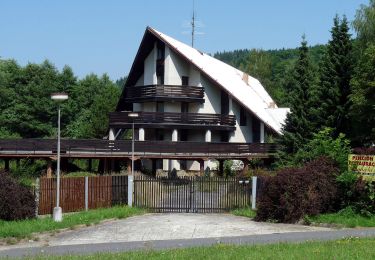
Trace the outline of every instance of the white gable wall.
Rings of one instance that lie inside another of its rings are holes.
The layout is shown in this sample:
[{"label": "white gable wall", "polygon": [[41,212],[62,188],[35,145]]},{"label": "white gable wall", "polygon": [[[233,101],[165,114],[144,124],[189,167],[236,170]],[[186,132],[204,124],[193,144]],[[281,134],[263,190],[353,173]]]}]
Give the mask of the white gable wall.
[{"label": "white gable wall", "polygon": [[144,62],[144,85],[150,85],[155,84],[157,83],[156,68],[157,51],[156,42],[153,49],[150,53],[146,58]]},{"label": "white gable wall", "polygon": [[232,108],[233,112],[236,117],[236,130],[231,133],[230,136],[230,142],[245,142],[249,143],[253,142],[252,123],[251,117],[249,113],[247,111],[246,116],[246,126],[240,126],[240,105],[232,99]]}]

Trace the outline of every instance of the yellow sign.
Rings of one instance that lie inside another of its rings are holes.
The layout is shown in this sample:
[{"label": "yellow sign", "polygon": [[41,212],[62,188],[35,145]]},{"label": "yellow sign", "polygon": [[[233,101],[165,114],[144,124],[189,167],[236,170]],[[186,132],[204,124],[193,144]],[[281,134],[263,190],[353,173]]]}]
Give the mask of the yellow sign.
[{"label": "yellow sign", "polygon": [[365,155],[349,154],[348,158],[349,170],[354,170],[352,171],[358,172],[362,174],[375,174],[375,155]]}]

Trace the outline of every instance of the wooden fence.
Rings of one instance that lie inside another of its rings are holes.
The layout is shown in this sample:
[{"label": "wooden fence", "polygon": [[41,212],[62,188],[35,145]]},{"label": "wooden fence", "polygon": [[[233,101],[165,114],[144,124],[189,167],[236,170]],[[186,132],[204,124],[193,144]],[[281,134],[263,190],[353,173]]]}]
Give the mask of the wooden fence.
[{"label": "wooden fence", "polygon": [[[60,195],[60,205],[62,208],[63,212],[73,212],[88,209],[92,209],[104,207],[109,207],[114,205],[127,204],[128,176],[94,176],[92,177],[67,177],[61,178]],[[38,215],[51,214],[53,209],[56,205],[56,178],[40,178]]]}]

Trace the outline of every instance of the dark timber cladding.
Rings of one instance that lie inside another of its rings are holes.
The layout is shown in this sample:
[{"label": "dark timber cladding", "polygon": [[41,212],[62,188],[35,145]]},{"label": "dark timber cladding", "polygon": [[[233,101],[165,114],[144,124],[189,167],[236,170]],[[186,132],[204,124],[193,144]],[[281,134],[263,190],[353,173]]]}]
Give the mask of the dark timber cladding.
[{"label": "dark timber cladding", "polygon": [[147,85],[145,86],[138,86],[126,87],[124,90],[125,93],[124,98],[125,101],[131,103],[157,101],[172,101],[189,102],[193,102],[204,103],[204,90],[202,87],[192,86],[161,85]]},{"label": "dark timber cladding", "polygon": [[154,212],[203,212],[203,213],[228,211],[232,209],[250,206],[251,200],[251,182],[236,177],[226,178],[212,177],[208,178],[204,177],[192,177],[170,178],[159,177],[155,178],[146,176],[134,176],[134,205],[138,207],[145,207]]},{"label": "dark timber cladding", "polygon": [[133,122],[138,126],[154,128],[164,128],[163,125],[164,124],[168,125],[168,129],[172,125],[176,125],[177,129],[179,124],[181,128],[199,128],[204,129],[206,128],[218,130],[222,129],[225,130],[235,130],[235,125],[236,119],[234,115],[209,114],[199,113],[184,113],[162,112],[137,112],[139,115],[139,117],[134,119],[128,117],[128,112],[114,112],[109,114],[109,125],[115,127],[121,127],[130,128]]}]

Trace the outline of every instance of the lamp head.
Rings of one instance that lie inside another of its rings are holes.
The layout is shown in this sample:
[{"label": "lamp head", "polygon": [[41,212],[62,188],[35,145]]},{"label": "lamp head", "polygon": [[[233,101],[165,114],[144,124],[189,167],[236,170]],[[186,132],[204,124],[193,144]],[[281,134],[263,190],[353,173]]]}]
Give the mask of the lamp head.
[{"label": "lamp head", "polygon": [[139,114],[134,112],[130,112],[129,114],[128,112],[128,117],[132,118],[136,118],[139,117]]},{"label": "lamp head", "polygon": [[68,94],[63,92],[58,92],[60,93],[52,93],[51,95],[51,99],[57,102],[61,102],[67,100],[68,98]]}]

